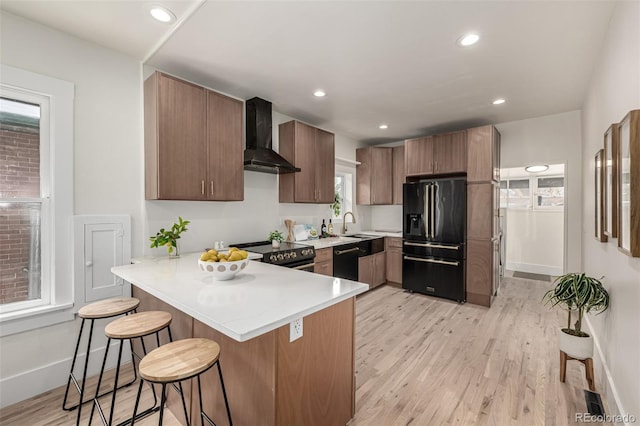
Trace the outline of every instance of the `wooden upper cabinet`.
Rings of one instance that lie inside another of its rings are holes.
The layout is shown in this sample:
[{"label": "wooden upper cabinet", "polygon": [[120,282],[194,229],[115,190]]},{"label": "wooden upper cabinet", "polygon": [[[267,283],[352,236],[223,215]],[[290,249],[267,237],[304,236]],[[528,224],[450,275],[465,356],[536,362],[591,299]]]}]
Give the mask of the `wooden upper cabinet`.
[{"label": "wooden upper cabinet", "polygon": [[433,139],[432,135],[427,137],[405,140],[405,170],[406,176],[412,176],[429,175],[433,174],[434,159],[433,158]]},{"label": "wooden upper cabinet", "polygon": [[279,201],[286,203],[308,203],[329,204],[334,201],[335,157],[335,136],[331,133],[297,121],[291,121],[279,125],[279,154],[300,169],[300,172],[279,174]]},{"label": "wooden upper cabinet", "polygon": [[433,156],[434,162],[433,173],[437,174],[464,173],[467,169],[467,145],[466,140],[467,136],[465,131],[454,132],[440,135],[433,136]]},{"label": "wooden upper cabinet", "polygon": [[316,151],[315,166],[316,173],[315,180],[315,185],[317,189],[316,202],[330,204],[334,202],[335,198],[335,136],[331,133],[320,129],[316,129],[316,136],[315,153]]},{"label": "wooden upper cabinet", "polygon": [[243,102],[216,93],[199,86],[156,71],[144,82],[145,160],[145,199],[182,200],[243,200],[242,122]]},{"label": "wooden upper cabinet", "polygon": [[369,147],[356,149],[356,161],[360,162],[356,169],[356,203],[361,205],[384,204],[388,205],[392,204],[393,198],[393,174],[392,170],[393,166],[393,162],[392,149],[384,147]]},{"label": "wooden upper cabinet", "polygon": [[393,171],[393,193],[392,204],[397,205],[403,205],[403,185],[405,182],[405,160],[404,156],[405,148],[404,146],[397,146],[392,149],[393,165],[392,167]]},{"label": "wooden upper cabinet", "polygon": [[419,138],[405,141],[405,170],[406,176],[444,175],[449,174],[465,173],[467,166],[466,137],[466,131],[459,131],[450,133]]},{"label": "wooden upper cabinet", "polygon": [[207,91],[207,134],[208,156],[208,200],[233,200],[240,201],[244,199],[244,163],[242,137],[242,126],[243,102],[211,91]]},{"label": "wooden upper cabinet", "polygon": [[205,200],[203,188],[206,177],[206,144],[205,131],[206,97],[205,89],[163,74],[156,72],[144,82],[145,106],[144,114],[145,126],[145,194],[147,199],[186,200]]},{"label": "wooden upper cabinet", "polygon": [[467,167],[467,178],[468,182],[487,182],[494,181],[498,182],[500,178],[500,135],[493,125],[488,125],[467,130],[467,142],[468,146]]}]

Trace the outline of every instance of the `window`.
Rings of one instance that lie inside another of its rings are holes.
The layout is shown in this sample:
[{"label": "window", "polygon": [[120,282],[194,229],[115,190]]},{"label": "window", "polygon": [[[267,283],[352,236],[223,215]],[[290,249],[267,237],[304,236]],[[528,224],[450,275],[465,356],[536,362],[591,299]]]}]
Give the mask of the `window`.
[{"label": "window", "polygon": [[[47,158],[48,136],[48,99],[11,90],[4,89],[0,101],[0,238],[3,243],[2,251],[5,256],[0,257],[0,303],[3,313],[28,306],[41,305],[49,302],[49,292],[47,288],[42,289],[42,274],[49,272],[41,270],[41,243],[48,238],[47,219],[43,223],[41,219],[44,212],[48,210],[49,197],[46,193],[47,181],[41,182],[41,156]],[[44,132],[41,138],[41,110],[45,113],[43,123]],[[23,100],[9,98],[3,96],[12,96]]]},{"label": "window", "polygon": [[[336,171],[335,178],[335,202],[331,205],[332,211],[332,222],[342,221],[344,214],[348,211],[352,211],[353,205],[353,173],[345,171]],[[352,216],[347,216],[347,222],[352,222]]]},{"label": "window", "polygon": [[74,318],[71,312],[72,300],[70,220],[73,210],[73,84],[8,66],[1,65],[0,79],[0,238],[2,245],[0,260],[0,335],[6,335]]},{"label": "window", "polygon": [[562,210],[564,205],[564,178],[560,176],[546,177],[517,178],[504,180],[500,182],[500,208],[519,209],[548,210]]}]

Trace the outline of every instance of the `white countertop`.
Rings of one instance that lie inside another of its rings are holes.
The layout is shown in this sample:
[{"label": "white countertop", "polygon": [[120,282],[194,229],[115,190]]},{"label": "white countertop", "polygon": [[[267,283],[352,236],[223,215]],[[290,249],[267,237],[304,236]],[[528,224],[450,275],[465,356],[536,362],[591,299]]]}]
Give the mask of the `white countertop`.
[{"label": "white countertop", "polygon": [[[297,243],[309,245],[313,246],[316,249],[321,249],[361,241],[361,238],[342,236],[335,237],[331,237],[313,240],[297,241]],[[402,232],[374,231],[360,231],[356,234],[362,234],[374,236],[387,237],[402,238]]]},{"label": "white countertop", "polygon": [[179,259],[158,258],[154,259],[142,259],[140,263],[113,267],[110,271],[139,288],[233,339],[242,342],[276,329],[298,318],[306,316],[365,292],[370,287],[366,284],[253,261],[233,279],[228,281],[214,281],[210,274],[199,270],[197,263],[200,253],[183,254]]}]

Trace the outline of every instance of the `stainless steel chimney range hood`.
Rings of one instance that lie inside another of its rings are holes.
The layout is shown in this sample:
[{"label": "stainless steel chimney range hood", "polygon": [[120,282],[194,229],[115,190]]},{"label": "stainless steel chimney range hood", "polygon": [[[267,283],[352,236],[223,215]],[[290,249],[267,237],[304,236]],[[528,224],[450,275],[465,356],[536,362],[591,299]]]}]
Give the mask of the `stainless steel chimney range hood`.
[{"label": "stainless steel chimney range hood", "polygon": [[246,115],[246,149],[244,152],[244,169],[253,171],[276,174],[299,172],[301,169],[294,166],[272,149],[272,102],[256,97],[245,101]]}]

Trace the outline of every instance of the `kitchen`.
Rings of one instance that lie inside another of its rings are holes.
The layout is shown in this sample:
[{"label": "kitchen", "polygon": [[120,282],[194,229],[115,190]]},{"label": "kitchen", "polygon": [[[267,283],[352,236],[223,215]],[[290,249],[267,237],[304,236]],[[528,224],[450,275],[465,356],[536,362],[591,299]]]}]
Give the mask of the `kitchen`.
[{"label": "kitchen", "polygon": [[[232,242],[255,241],[265,238],[271,230],[280,227],[286,218],[318,226],[329,214],[327,206],[278,202],[277,176],[252,172],[244,172],[244,202],[212,203],[185,201],[144,201],[142,79],[150,74],[149,70],[141,71],[140,61],[94,44],[83,41],[2,11],[3,63],[74,82],[76,86],[74,167],[75,171],[73,212],[77,215],[113,213],[130,215],[133,219],[131,252],[135,255],[152,254],[146,246],[148,237],[181,215],[191,219],[193,232],[187,232],[181,240],[183,251],[197,251],[212,244],[213,240]],[[613,81],[635,81],[637,86],[638,63],[632,61],[624,54],[635,50],[615,46],[630,46],[636,31],[628,21],[638,14],[636,3],[619,2],[616,6],[608,33],[602,28],[594,46],[601,44],[607,34],[608,50],[604,53],[593,47],[595,53],[604,55],[620,67],[613,70],[599,67],[586,99],[574,108],[560,111],[549,108],[537,118],[495,121],[502,136],[502,166],[514,166],[533,161],[553,162],[558,159],[568,164],[569,198],[569,269],[594,268],[595,273],[618,281],[622,299],[633,300],[637,294],[631,278],[638,273],[637,263],[620,261],[611,250],[603,254],[591,239],[589,212],[592,208],[591,179],[587,179],[592,153],[601,142],[602,131],[622,115],[619,109],[637,107],[638,101],[634,91],[616,90],[625,92],[606,113],[597,112],[596,104],[605,100],[603,85]],[[30,388],[51,389],[64,382],[65,367],[77,328],[72,321],[2,337],[2,357],[3,400],[6,388],[20,389],[17,383],[30,383]],[[637,346],[622,344],[625,349],[607,354],[612,375],[607,382],[615,383],[621,400],[616,404],[630,412],[637,403],[638,390],[625,372],[637,353]],[[397,206],[356,206],[357,223],[348,226],[351,232],[374,229],[396,229],[400,226]],[[608,347],[620,342],[618,337],[608,335],[604,329],[624,329],[624,324],[637,323],[637,314],[623,305],[619,317],[613,315],[597,325]],[[335,157],[355,160],[355,149],[361,147],[361,141],[336,131]],[[312,117],[283,114],[276,109],[273,115],[273,127],[295,118],[313,122]],[[197,68],[181,76],[195,81],[199,72]],[[273,147],[279,149],[278,132],[274,131]],[[335,92],[327,95],[323,105],[328,105]],[[206,86],[218,89],[218,84],[203,82]],[[625,28],[632,33],[630,37],[621,35]],[[356,169],[346,163],[338,167]],[[29,356],[14,357],[17,351]],[[53,374],[43,374],[49,367]]]}]

